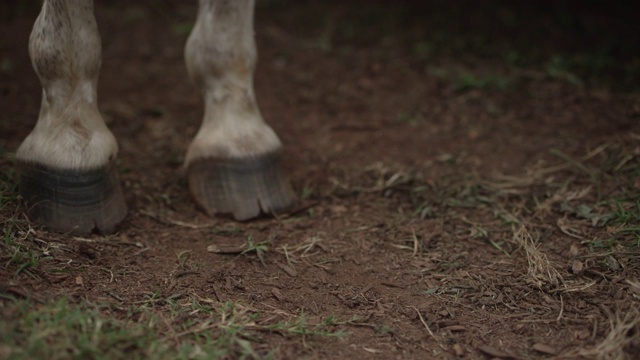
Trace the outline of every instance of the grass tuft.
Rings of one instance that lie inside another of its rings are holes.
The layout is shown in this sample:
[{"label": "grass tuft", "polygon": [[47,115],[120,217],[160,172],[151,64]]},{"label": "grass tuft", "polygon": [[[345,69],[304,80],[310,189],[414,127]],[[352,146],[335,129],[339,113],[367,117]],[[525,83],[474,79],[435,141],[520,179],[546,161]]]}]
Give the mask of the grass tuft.
[{"label": "grass tuft", "polygon": [[0,266],[13,272],[15,276],[24,274],[35,277],[42,259],[46,257],[44,251],[34,238],[35,232],[25,215],[18,194],[18,177],[14,164],[13,155],[2,151],[1,145],[0,148],[0,192],[0,224],[2,228],[0,244]]},{"label": "grass tuft", "polygon": [[604,339],[594,347],[586,349],[572,350],[562,356],[569,358],[575,357],[586,358],[594,358],[608,360],[630,359],[630,354],[637,354],[640,349],[640,342],[638,338],[640,334],[640,309],[635,307],[612,314],[606,307],[602,307],[603,311],[609,316],[609,330]]},{"label": "grass tuft", "polygon": [[527,281],[533,283],[538,289],[557,288],[565,282],[561,275],[549,261],[546,255],[540,251],[536,243],[525,226],[521,226],[514,234],[513,239],[525,252],[528,265],[527,272]]}]

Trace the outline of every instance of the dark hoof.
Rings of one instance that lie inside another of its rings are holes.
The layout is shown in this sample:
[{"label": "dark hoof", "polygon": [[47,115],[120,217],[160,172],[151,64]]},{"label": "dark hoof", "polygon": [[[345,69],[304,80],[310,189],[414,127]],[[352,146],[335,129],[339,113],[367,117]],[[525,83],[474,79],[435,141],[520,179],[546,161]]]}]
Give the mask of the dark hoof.
[{"label": "dark hoof", "polygon": [[19,164],[20,174],[20,192],[28,207],[28,213],[31,220],[42,224],[52,231],[81,235],[97,232],[105,234],[114,232],[117,226],[125,217],[127,210],[114,164],[110,163],[103,168],[87,170],[65,170],[55,169],[39,164],[23,162]]},{"label": "dark hoof", "polygon": [[296,201],[296,197],[282,169],[279,152],[275,152],[257,157],[225,159],[211,158],[195,160],[188,165],[188,176],[190,191],[198,205],[204,209],[210,216],[217,213],[232,214],[235,219],[241,221],[252,219],[262,214],[275,214],[284,212],[292,208]]}]

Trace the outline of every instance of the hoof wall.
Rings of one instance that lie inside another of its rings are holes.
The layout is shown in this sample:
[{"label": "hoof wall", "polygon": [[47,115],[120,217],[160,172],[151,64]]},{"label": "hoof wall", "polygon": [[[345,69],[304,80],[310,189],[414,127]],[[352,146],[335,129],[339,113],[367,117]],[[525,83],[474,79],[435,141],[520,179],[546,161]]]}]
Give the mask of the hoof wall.
[{"label": "hoof wall", "polygon": [[31,220],[41,224],[53,231],[78,235],[84,235],[96,232],[105,234],[114,232],[118,224],[123,220],[127,211],[124,199],[114,164],[110,163],[103,168],[87,170],[63,170],[50,168],[44,165],[29,163],[20,163],[20,192],[28,207],[28,213]]},{"label": "hoof wall", "polygon": [[257,217],[262,214],[275,214],[284,212],[292,208],[296,201],[296,197],[288,180],[282,171],[279,151],[258,157],[228,159],[210,158],[196,160],[188,165],[188,176],[190,191],[197,204],[205,210],[210,216],[217,213],[230,214],[238,221],[244,221]]}]

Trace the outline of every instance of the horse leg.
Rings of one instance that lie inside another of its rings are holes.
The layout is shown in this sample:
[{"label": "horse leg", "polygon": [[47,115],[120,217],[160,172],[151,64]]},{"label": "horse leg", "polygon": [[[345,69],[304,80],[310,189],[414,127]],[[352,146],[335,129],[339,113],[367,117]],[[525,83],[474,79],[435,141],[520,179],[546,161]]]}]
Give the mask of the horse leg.
[{"label": "horse leg", "polygon": [[290,208],[295,201],[295,196],[281,166],[281,143],[274,131],[264,122],[254,95],[253,74],[257,57],[253,26],[254,0],[200,0],[197,19],[186,45],[185,52],[186,65],[190,76],[203,92],[205,107],[202,125],[188,149],[185,163],[187,170],[190,190],[196,202],[210,215],[217,213],[230,213],[238,220],[247,220],[264,213],[277,213]]},{"label": "horse leg", "polygon": [[92,0],[45,0],[30,36],[29,51],[33,66],[42,84],[42,99],[39,116],[35,127],[18,148],[16,156],[20,175],[20,192],[27,205],[30,218],[55,231],[84,234],[96,231],[104,233],[112,232],[126,214],[126,207],[118,179],[115,161],[118,149],[115,138],[106,126],[97,108],[97,82],[101,61],[101,49],[100,38],[94,17]]}]

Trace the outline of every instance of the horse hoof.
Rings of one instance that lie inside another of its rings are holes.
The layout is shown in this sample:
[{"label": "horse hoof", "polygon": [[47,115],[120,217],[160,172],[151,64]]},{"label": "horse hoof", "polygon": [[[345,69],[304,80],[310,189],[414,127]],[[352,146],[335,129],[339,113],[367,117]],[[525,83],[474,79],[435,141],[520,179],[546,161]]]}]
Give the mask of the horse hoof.
[{"label": "horse hoof", "polygon": [[241,221],[249,220],[263,214],[275,214],[282,213],[293,207],[296,201],[296,197],[281,167],[280,153],[278,151],[255,157],[237,158],[207,158],[194,160],[188,166],[187,171],[190,190],[195,202],[210,215],[220,213],[233,215],[234,219]]},{"label": "horse hoof", "polygon": [[127,210],[115,167],[112,162],[101,168],[86,170],[65,170],[52,168],[44,165],[26,162],[21,162],[18,167],[20,171],[20,192],[28,207],[28,213],[31,220],[41,224],[53,231],[78,235],[85,235],[95,232],[106,234],[114,232],[117,226],[125,217]]}]

